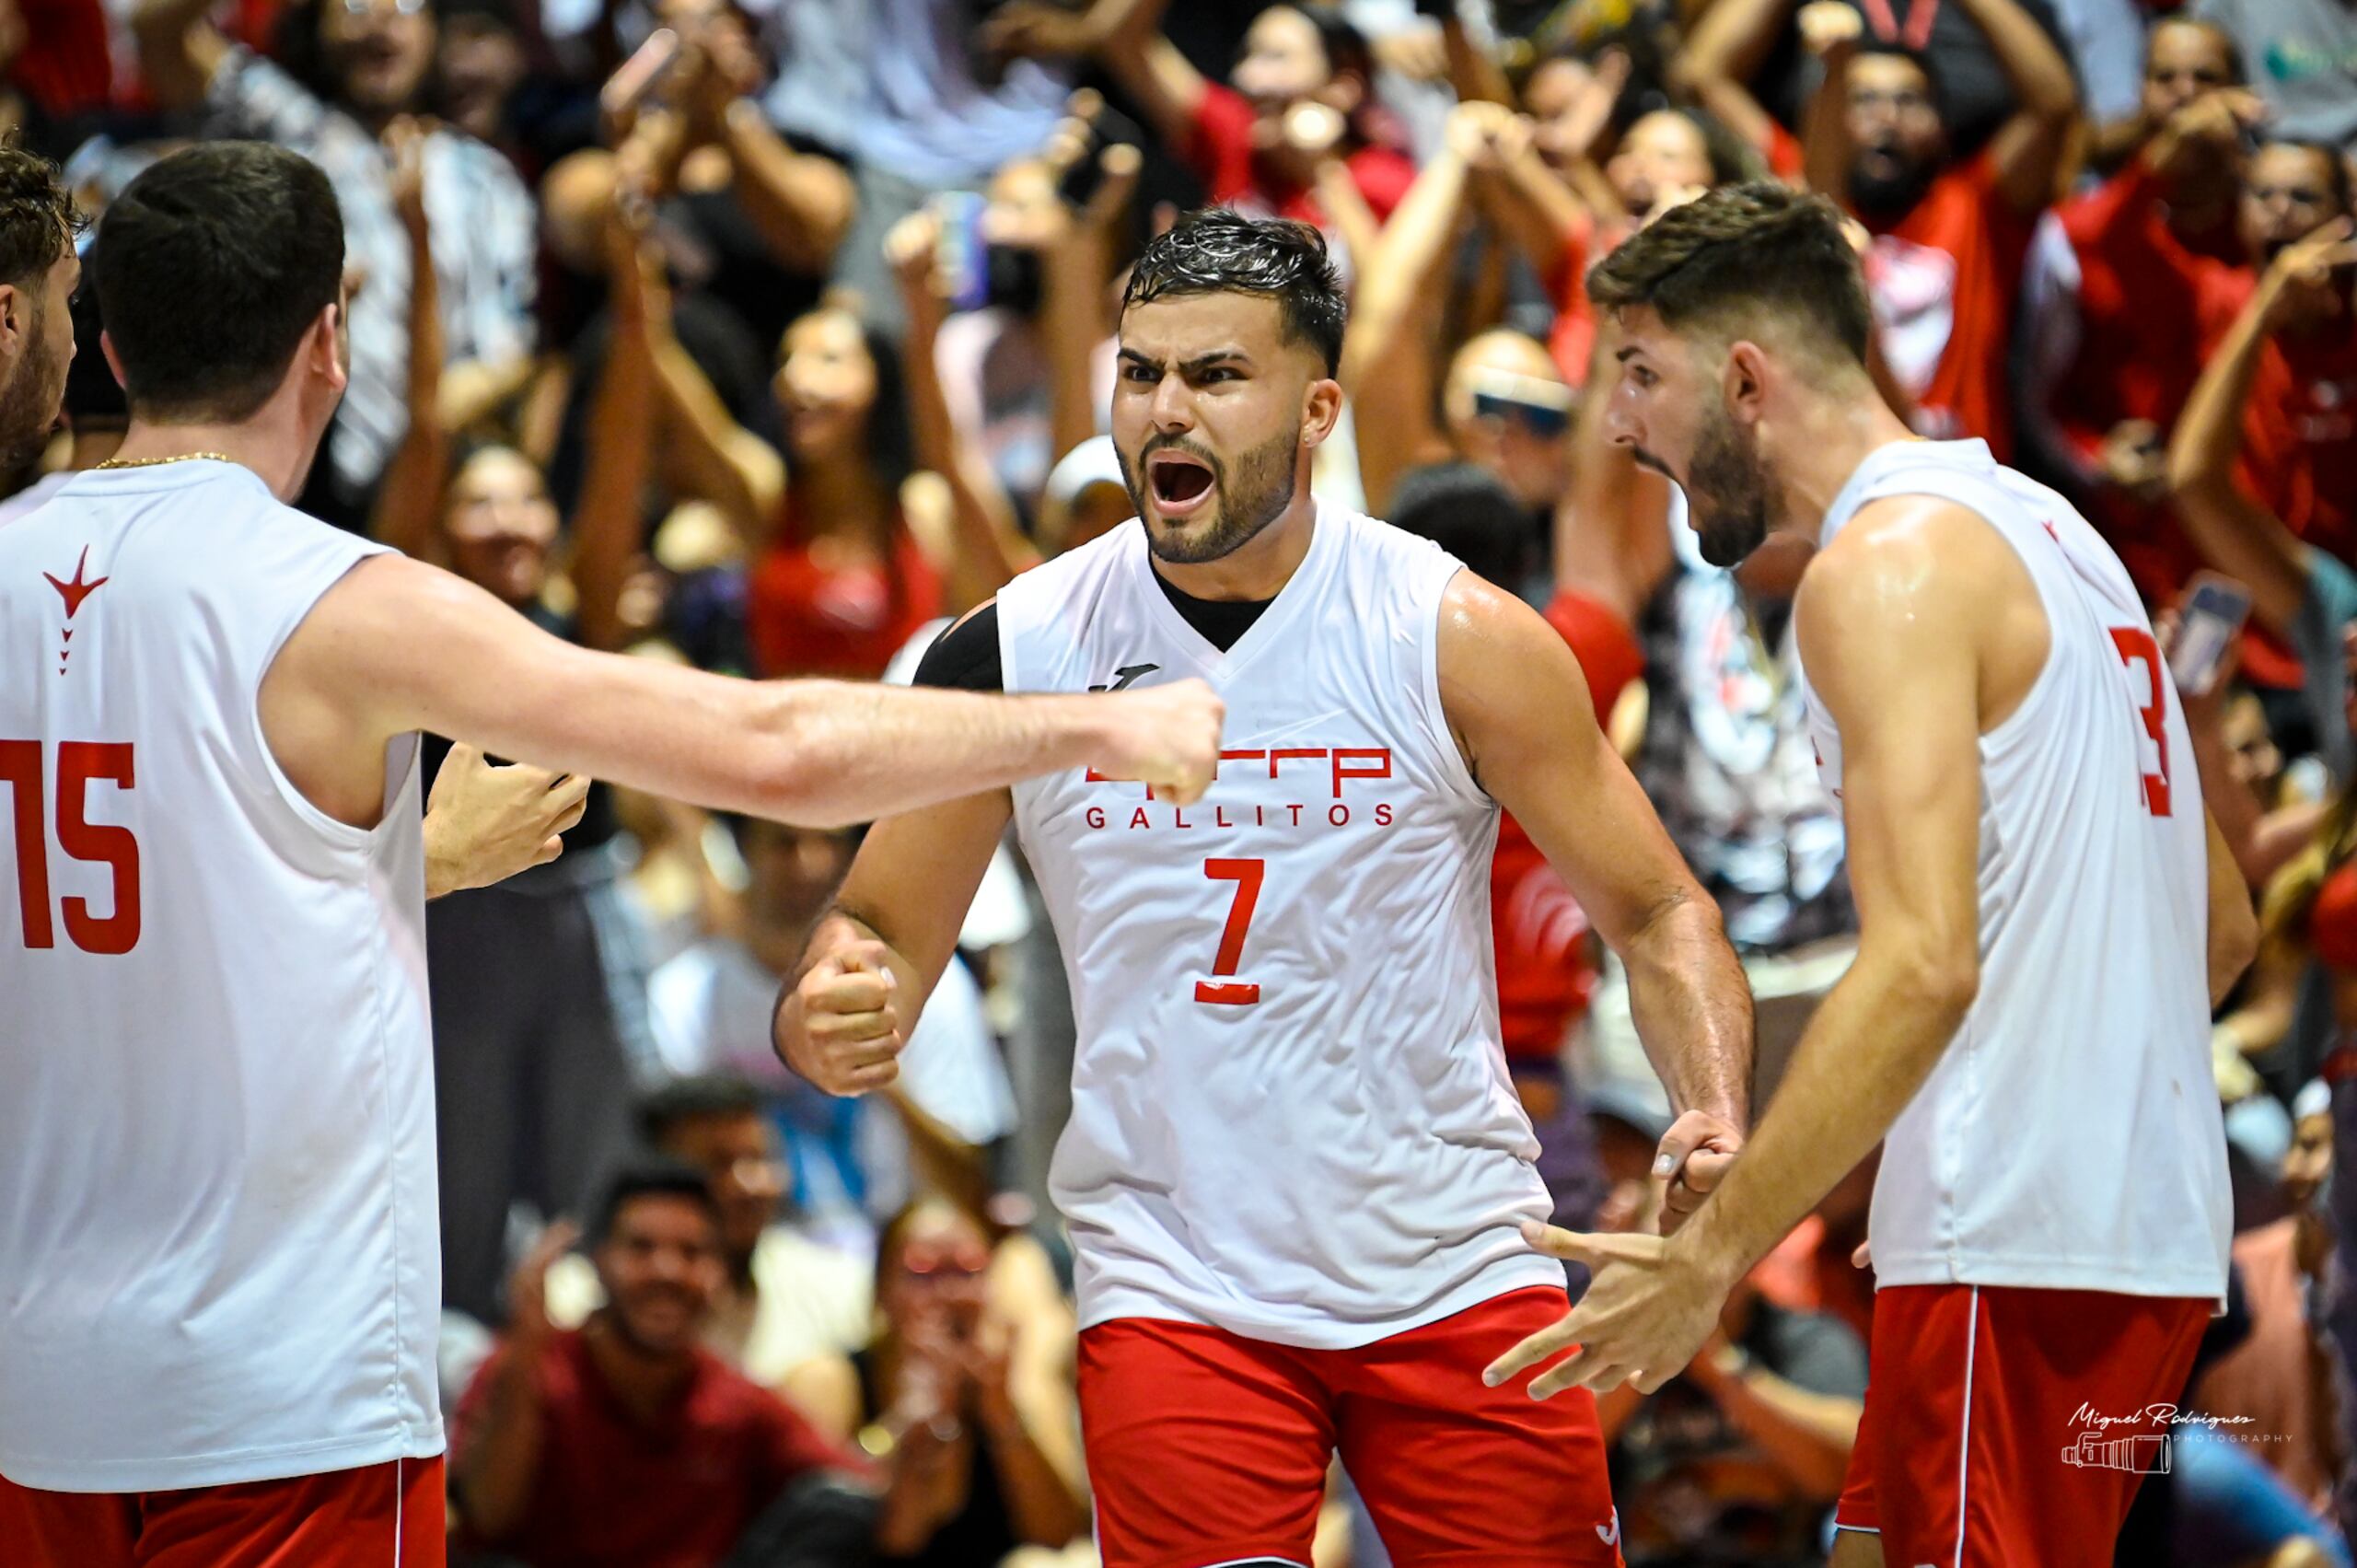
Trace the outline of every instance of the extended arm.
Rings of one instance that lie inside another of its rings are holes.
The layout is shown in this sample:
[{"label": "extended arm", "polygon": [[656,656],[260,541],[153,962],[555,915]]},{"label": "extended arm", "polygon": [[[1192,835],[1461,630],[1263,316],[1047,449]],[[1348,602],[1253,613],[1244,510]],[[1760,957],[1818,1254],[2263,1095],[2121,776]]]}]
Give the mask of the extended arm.
[{"label": "extended arm", "polygon": [[2221,1005],[2255,958],[2258,943],[2258,929],[2251,889],[2214,817],[2205,813],[2208,863],[2208,971],[2212,1009]]},{"label": "extended arm", "polygon": [[431,559],[449,455],[449,439],[441,416],[441,389],[446,347],[440,314],[439,281],[431,246],[430,227],[423,198],[423,133],[407,126],[394,139],[393,200],[408,242],[412,276],[408,313],[407,428],[385,471],[377,504],[373,532],[381,541],[420,560]]},{"label": "extended arm", "polygon": [[1989,145],[2000,190],[2016,211],[2032,216],[2054,200],[2058,176],[2078,110],[2077,89],[2068,63],[2056,44],[2015,0],[1958,0],[1961,6],[1984,33],[2019,102],[2014,111],[1999,128]]},{"label": "extended arm", "polygon": [[1627,767],[1608,745],[1596,720],[1578,664],[1557,633],[1526,606],[1469,573],[1460,573],[1443,601],[1438,657],[1442,700],[1475,778],[1525,829],[1569,886],[1599,934],[1622,958],[1629,974],[1631,1009],[1643,1045],[1677,1110],[1707,1112],[1739,1132],[1747,1125],[1753,1022],[1749,992],[1713,903],[1694,879]]},{"label": "extended arm", "polygon": [[821,156],[798,152],[775,131],[757,103],[739,98],[722,113],[720,144],[727,151],[735,176],[734,192],[764,242],[782,261],[811,274],[824,273],[854,217],[857,198],[851,176],[840,164]]},{"label": "extended arm", "polygon": [[1773,121],[1747,85],[1760,71],[1793,10],[1792,0],[1713,0],[1695,22],[1684,49],[1672,56],[1669,66],[1670,84],[1750,145],[1765,148],[1773,132]]},{"label": "extended arm", "polygon": [[913,1030],[925,1002],[954,953],[958,931],[1012,808],[1011,797],[1002,789],[878,821],[865,840],[834,907],[814,930],[795,981],[781,996],[773,1024],[774,1047],[787,1065],[830,1094],[858,1094],[887,1086],[898,1074],[897,1055]]},{"label": "extended arm", "polygon": [[354,760],[373,758],[380,796],[382,746],[390,736],[419,729],[470,741],[491,752],[702,805],[816,825],[851,824],[998,787],[1039,772],[1087,764],[1136,778],[1178,772],[1197,795],[1208,783],[1216,753],[1215,700],[1193,683],[1111,696],[1004,698],[820,681],[753,682],[576,648],[541,632],[483,591],[435,569],[389,555],[362,562],[327,592],[284,648],[264,682],[261,709],[272,749],[311,798],[366,799]]},{"label": "extended arm", "polygon": [[2168,482],[2187,533],[2213,566],[2250,588],[2254,613],[2279,635],[2290,629],[2307,593],[2306,549],[2277,516],[2241,489],[2234,471],[2241,448],[2244,415],[2268,333],[2268,318],[2282,285],[2280,272],[2272,268],[2207,364],[2172,435],[2168,459]]},{"label": "extended arm", "polygon": [[1420,174],[1382,233],[1369,265],[1360,270],[1339,377],[1354,403],[1362,477],[1369,505],[1380,512],[1401,471],[1430,458],[1440,437],[1433,416],[1434,352],[1425,304],[1435,296],[1463,213],[1469,179],[1464,145],[1478,135],[1476,116],[1504,112],[1487,104],[1461,106],[1452,113],[1446,145]]},{"label": "extended arm", "polygon": [[644,315],[667,308],[654,259],[643,254],[638,234],[619,214],[610,220],[608,249],[616,325],[593,398],[585,444],[587,459],[574,525],[572,576],[579,603],[575,617],[582,641],[591,648],[618,652],[631,637],[620,609],[631,569],[642,543],[644,494],[652,464],[653,370]]}]

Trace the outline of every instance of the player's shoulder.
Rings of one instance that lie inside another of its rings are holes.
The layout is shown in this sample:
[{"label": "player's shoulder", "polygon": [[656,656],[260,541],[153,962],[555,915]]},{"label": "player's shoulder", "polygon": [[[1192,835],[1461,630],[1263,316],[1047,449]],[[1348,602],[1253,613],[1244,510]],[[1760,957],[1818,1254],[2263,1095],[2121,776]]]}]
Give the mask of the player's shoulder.
[{"label": "player's shoulder", "polygon": [[1089,583],[1099,581],[1124,564],[1132,553],[1142,548],[1141,526],[1134,517],[1078,546],[1069,549],[1021,573],[998,589],[994,601],[1002,612],[1020,624],[1047,610],[1068,603]]}]

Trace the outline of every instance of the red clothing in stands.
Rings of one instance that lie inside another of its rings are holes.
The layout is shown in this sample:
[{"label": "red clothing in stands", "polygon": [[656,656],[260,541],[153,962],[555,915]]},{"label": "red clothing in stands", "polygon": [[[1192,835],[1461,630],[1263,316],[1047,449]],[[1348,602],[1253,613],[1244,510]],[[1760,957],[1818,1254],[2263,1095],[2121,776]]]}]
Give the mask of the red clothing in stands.
[{"label": "red clothing in stands", "polygon": [[1860,217],[1874,239],[1865,260],[1865,273],[1879,328],[1883,358],[1917,401],[1916,428],[1937,438],[1982,437],[2002,462],[2011,455],[2011,431],[2006,392],[2013,313],[2031,232],[2030,223],[2000,191],[1994,159],[1986,153],[1936,176],[1920,202],[1896,219]]},{"label": "red clothing in stands", "polygon": [[[2056,207],[2055,215],[2079,268],[2077,354],[2053,389],[2046,416],[2086,467],[2095,467],[2109,431],[2124,420],[2150,421],[2166,436],[2189,397],[2203,363],[2202,279],[2207,269],[2235,266],[2240,245],[2233,231],[2187,234],[2172,226],[2160,183],[2140,159],[2103,184]],[[2144,597],[2157,603],[2173,601],[2190,575],[2206,564],[2166,504],[2144,504],[2106,486],[2092,493],[2088,514],[2121,557]],[[2274,682],[2296,682],[2298,668],[2279,648],[2253,642],[2250,672]]]},{"label": "red clothing in stands", "polygon": [[25,41],[11,71],[11,78],[48,117],[64,118],[106,108],[112,86],[108,19],[100,0],[17,0]]},{"label": "red clothing in stands", "polygon": [[942,613],[943,588],[939,574],[904,525],[894,528],[891,566],[828,567],[789,515],[786,526],[749,569],[747,622],[757,673],[765,677],[819,677],[875,679],[920,628]]},{"label": "red clothing in stands", "polygon": [[[800,1414],[699,1347],[688,1385],[652,1423],[643,1423],[622,1406],[595,1365],[583,1330],[556,1333],[536,1369],[544,1435],[536,1484],[526,1520],[510,1536],[487,1544],[540,1568],[714,1568],[726,1559],[744,1531],[789,1482],[814,1469],[862,1470],[862,1464],[830,1444]],[[492,1386],[510,1351],[505,1345],[478,1371],[455,1417],[453,1452],[461,1454],[484,1415]]]},{"label": "red clothing in stands", "polygon": [[[1589,923],[1564,883],[1514,818],[1502,815],[1491,877],[1493,935],[1503,1041],[1509,1059],[1553,1061],[1570,1024],[1586,1005],[1596,977],[1586,936]],[[1607,722],[1623,689],[1643,674],[1643,653],[1630,627],[1610,609],[1573,590],[1560,590],[1543,612],[1580,659],[1599,724]]]},{"label": "red clothing in stands", "polygon": [[[1184,153],[1213,203],[1323,226],[1326,219],[1311,188],[1282,180],[1255,157],[1252,136],[1256,114],[1249,101],[1225,85],[1209,83],[1195,116],[1193,138]],[[1387,219],[1413,182],[1416,168],[1411,160],[1392,147],[1366,143],[1349,154],[1344,162],[1358,190],[1378,220]]]}]

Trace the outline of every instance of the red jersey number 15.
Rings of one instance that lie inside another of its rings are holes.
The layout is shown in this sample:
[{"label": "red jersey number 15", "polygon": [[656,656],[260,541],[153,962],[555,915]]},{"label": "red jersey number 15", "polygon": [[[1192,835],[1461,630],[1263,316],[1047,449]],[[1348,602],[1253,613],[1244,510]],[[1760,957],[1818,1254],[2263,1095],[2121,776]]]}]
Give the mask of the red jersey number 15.
[{"label": "red jersey number 15", "polygon": [[[130,743],[67,741],[55,748],[55,829],[58,844],[69,859],[110,866],[112,872],[111,912],[99,914],[84,897],[65,897],[59,907],[67,937],[83,952],[99,955],[123,955],[134,948],[141,932],[140,859],[137,840],[127,827],[90,824],[86,814],[87,791],[93,783],[107,782],[127,792],[135,784],[134,749]],[[11,817],[24,947],[37,950],[56,947],[49,877],[43,743],[36,740],[0,740],[0,784],[8,786],[13,796]]]}]

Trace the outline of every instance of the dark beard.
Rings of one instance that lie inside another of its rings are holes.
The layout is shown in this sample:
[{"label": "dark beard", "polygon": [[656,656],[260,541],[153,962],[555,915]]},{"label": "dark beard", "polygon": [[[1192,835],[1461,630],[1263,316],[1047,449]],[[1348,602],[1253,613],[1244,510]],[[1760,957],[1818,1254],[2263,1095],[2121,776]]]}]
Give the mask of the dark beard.
[{"label": "dark beard", "polygon": [[10,473],[20,471],[40,456],[58,421],[66,366],[47,362],[40,346],[45,342],[44,306],[36,303],[29,327],[29,350],[0,393],[0,468]]},{"label": "dark beard", "polygon": [[1849,177],[1849,193],[1852,205],[1863,215],[1881,219],[1892,219],[1903,215],[1920,203],[1930,187],[1932,171],[1929,168],[1906,164],[1898,173],[1886,175],[1867,172],[1860,163],[1853,163]]},{"label": "dark beard", "polygon": [[1149,494],[1140,477],[1145,458],[1161,449],[1175,447],[1210,465],[1217,511],[1213,528],[1193,540],[1146,523],[1149,546],[1156,559],[1174,564],[1198,564],[1222,559],[1245,545],[1282,515],[1294,500],[1298,456],[1298,434],[1287,432],[1246,453],[1240,460],[1234,487],[1229,487],[1225,467],[1202,449],[1183,441],[1149,441],[1134,470],[1126,455],[1119,455],[1123,480],[1139,517],[1147,517]]},{"label": "dark beard", "polygon": [[1759,549],[1767,533],[1767,489],[1765,476],[1757,457],[1736,434],[1732,419],[1716,410],[1701,435],[1686,489],[1703,559],[1713,565],[1729,569]]}]

